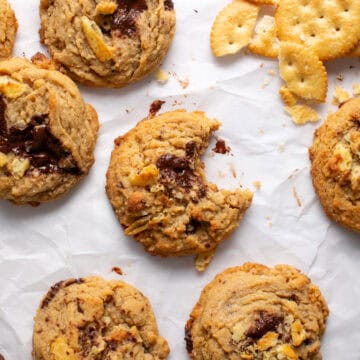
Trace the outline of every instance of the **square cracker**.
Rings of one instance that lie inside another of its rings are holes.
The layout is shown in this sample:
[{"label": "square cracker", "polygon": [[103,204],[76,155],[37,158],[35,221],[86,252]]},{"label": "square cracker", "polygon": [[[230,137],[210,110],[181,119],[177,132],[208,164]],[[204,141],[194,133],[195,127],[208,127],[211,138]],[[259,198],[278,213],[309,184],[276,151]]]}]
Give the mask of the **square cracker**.
[{"label": "square cracker", "polygon": [[344,56],[354,48],[360,39],[360,0],[280,0],[275,15],[278,32],[278,36],[281,41],[290,41],[304,44],[309,47],[319,56],[320,60],[328,60]]},{"label": "square cracker", "polygon": [[210,39],[212,50],[215,56],[219,57],[236,53],[249,44],[253,32],[259,11],[259,7],[243,0],[235,0],[225,7],[217,16],[212,27]]},{"label": "square cracker", "polygon": [[324,102],[326,98],[328,84],[327,73],[325,67],[314,52],[311,49],[299,44],[292,42],[280,42],[279,65],[281,78],[285,81],[289,90],[294,94],[303,99],[310,100],[314,100]]}]

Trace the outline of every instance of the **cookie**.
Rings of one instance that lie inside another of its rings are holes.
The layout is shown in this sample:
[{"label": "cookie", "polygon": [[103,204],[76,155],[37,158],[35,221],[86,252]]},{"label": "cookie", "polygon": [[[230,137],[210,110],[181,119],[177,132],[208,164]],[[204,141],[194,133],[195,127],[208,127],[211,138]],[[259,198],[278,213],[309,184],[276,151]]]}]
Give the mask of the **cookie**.
[{"label": "cookie", "polygon": [[311,173],[313,178],[313,182],[316,192],[325,211],[329,218],[340,224],[353,230],[360,231],[360,98],[354,98],[343,104],[335,114],[330,115],[326,121],[315,133],[314,143],[310,149],[310,157],[312,164]]},{"label": "cookie", "polygon": [[139,80],[150,73],[159,66],[168,51],[174,35],[176,19],[172,0],[41,0],[40,6],[41,26],[40,32],[41,40],[48,48],[54,61],[62,66],[63,70],[75,80],[87,85],[102,87],[122,87],[128,84]]},{"label": "cookie", "polygon": [[216,186],[206,181],[204,171],[204,165],[200,158],[207,146],[211,134],[221,126],[218,121],[209,119],[201,112],[188,112],[178,110],[162,114],[156,117],[144,119],[133,129],[123,136],[116,139],[107,175],[107,193],[115,212],[127,235],[133,236],[151,255],[172,256],[205,253],[214,249],[236,229],[251,203],[252,195],[251,191],[238,189],[234,191],[218,190]]},{"label": "cookie", "polygon": [[0,0],[0,59],[4,59],[9,57],[11,55],[14,45],[15,38],[18,27],[18,24],[14,13],[9,4],[7,0]]},{"label": "cookie", "polygon": [[242,266],[228,269],[219,275],[209,284],[204,289],[198,302],[194,308],[186,325],[185,339],[190,357],[195,360],[209,359],[214,360],[236,359],[256,360],[275,359],[298,360],[302,359],[311,360],[321,360],[320,345],[320,338],[324,332],[328,311],[326,303],[318,288],[311,283],[310,279],[289,265],[279,265],[272,268],[257,264],[247,263]]},{"label": "cookie", "polygon": [[51,63],[40,55],[35,58],[37,65],[32,64],[29,60],[15,58],[0,62],[0,198],[6,199],[18,204],[30,203],[35,204],[54,199],[62,195],[79,182],[88,172],[94,161],[93,153],[98,131],[98,121],[96,111],[89,105],[85,104],[77,87],[69,78],[55,70],[51,69]]},{"label": "cookie", "polygon": [[155,317],[148,299],[139,291],[125,282],[119,281],[107,281],[98,277],[89,277],[84,279],[71,279],[54,284],[43,298],[35,318],[33,337],[33,356],[34,360],[127,359],[161,360],[167,358],[169,350],[166,340],[159,335]]}]

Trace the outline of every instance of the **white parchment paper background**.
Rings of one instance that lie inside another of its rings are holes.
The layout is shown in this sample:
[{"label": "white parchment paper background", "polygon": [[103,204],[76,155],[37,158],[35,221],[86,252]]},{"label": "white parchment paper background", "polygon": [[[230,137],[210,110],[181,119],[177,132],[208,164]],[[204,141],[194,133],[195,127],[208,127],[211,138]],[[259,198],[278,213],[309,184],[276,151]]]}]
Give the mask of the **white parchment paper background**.
[{"label": "white parchment paper background", "polygon": [[[81,88],[83,95],[98,110],[101,126],[96,152],[96,162],[89,176],[73,191],[62,199],[36,208],[15,206],[3,200],[0,204],[0,351],[7,360],[31,360],[32,320],[41,298],[52,284],[62,279],[97,274],[107,278],[121,278],[110,271],[113,266],[120,266],[126,274],[122,279],[134,285],[149,297],[157,317],[161,333],[168,339],[171,349],[170,359],[183,360],[187,359],[183,337],[184,324],[204,285],[225,268],[249,261],[267,264],[287,263],[295,266],[310,276],[321,288],[328,301],[331,312],[322,348],[324,360],[360,360],[360,236],[334,225],[324,216],[313,190],[310,177],[307,150],[312,141],[312,133],[319,124],[296,127],[284,113],[278,94],[280,80],[271,74],[271,70],[277,71],[277,62],[242,54],[222,60],[214,60],[209,49],[209,31],[215,15],[228,2],[224,0],[175,0],[178,19],[177,32],[173,47],[162,68],[172,74],[167,85],[161,86],[151,77],[139,83],[120,90],[109,90]],[[173,259],[154,258],[145,253],[140,245],[123,235],[105,195],[105,177],[114,138],[124,133],[147,115],[150,103],[157,98],[166,101],[162,111],[179,108],[204,110],[210,117],[216,117],[224,123],[218,134],[232,149],[231,155],[214,155],[210,149],[204,157],[209,178],[220,185],[232,188],[240,185],[250,187],[255,193],[254,201],[239,230],[220,247],[213,262],[204,274],[199,274],[194,270],[192,257]],[[15,55],[29,57],[39,50],[44,51],[39,42],[38,0],[11,0],[20,24]],[[360,82],[358,71],[360,64],[357,59],[328,63],[331,89],[339,71],[345,75],[341,85],[350,90],[353,82]],[[328,105],[322,107],[322,114],[333,108],[329,94]],[[261,191],[254,191],[253,181],[262,181]],[[184,90],[180,85],[179,80],[189,80],[189,86]],[[301,206],[296,201],[294,191],[298,194]]]}]

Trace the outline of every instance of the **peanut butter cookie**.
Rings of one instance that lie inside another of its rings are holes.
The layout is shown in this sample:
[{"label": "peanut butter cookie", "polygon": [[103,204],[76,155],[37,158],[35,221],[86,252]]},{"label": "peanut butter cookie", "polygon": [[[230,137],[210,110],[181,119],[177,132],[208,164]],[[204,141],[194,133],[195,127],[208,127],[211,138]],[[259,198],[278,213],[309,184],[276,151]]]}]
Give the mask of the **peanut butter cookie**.
[{"label": "peanut butter cookie", "polygon": [[18,28],[18,24],[14,13],[7,0],[0,0],[0,59],[4,59],[9,57],[13,50],[16,33]]},{"label": "peanut butter cookie", "polygon": [[104,87],[121,87],[138,80],[147,75],[160,65],[170,46],[174,35],[176,19],[172,0],[41,0],[40,10],[41,22],[41,41],[47,46],[54,61],[62,65],[63,69],[75,80],[88,85]]},{"label": "peanut butter cookie", "polygon": [[312,168],[311,172],[315,189],[322,205],[327,215],[333,220],[340,224],[353,230],[360,231],[360,98],[355,98],[343,104],[335,114],[329,116],[325,123],[315,132],[315,137],[314,142],[310,150],[310,158],[312,162]]},{"label": "peanut butter cookie", "polygon": [[168,358],[169,349],[166,340],[159,335],[155,317],[148,299],[133,287],[123,281],[106,281],[98,277],[91,277],[83,279],[71,279],[57,283],[53,286],[42,300],[35,319],[33,338],[33,360],[92,360],[96,359],[151,360],[160,360]]},{"label": "peanut butter cookie", "polygon": [[[179,110],[166,113],[153,118],[144,119],[133,129],[123,136],[116,139],[107,176],[107,193],[117,216],[127,235],[131,235],[144,246],[145,250],[154,255],[171,256],[194,254],[209,254],[237,228],[252,200],[252,192],[238,189],[234,191],[218,190],[216,185],[206,182],[204,171],[204,165],[200,158],[207,146],[211,134],[221,126],[218,121],[209,119],[201,112],[187,112]],[[204,256],[201,261],[207,261]]]},{"label": "peanut butter cookie", "polygon": [[223,360],[227,359],[236,360],[271,360],[275,359],[294,360],[321,360],[320,339],[324,332],[328,311],[327,305],[318,288],[311,283],[310,279],[289,265],[279,265],[272,268],[257,264],[246,263],[242,266],[228,269],[219,275],[209,284],[205,287],[197,304],[194,308],[186,325],[185,339],[190,357],[195,360]]},{"label": "peanut butter cookie", "polygon": [[59,197],[80,181],[88,172],[94,161],[93,153],[98,131],[98,121],[96,111],[89,105],[85,104],[76,85],[66,76],[55,70],[51,69],[51,64],[39,55],[34,66],[29,60],[15,58],[0,62],[0,197],[18,204],[30,203],[34,204],[53,199]]}]

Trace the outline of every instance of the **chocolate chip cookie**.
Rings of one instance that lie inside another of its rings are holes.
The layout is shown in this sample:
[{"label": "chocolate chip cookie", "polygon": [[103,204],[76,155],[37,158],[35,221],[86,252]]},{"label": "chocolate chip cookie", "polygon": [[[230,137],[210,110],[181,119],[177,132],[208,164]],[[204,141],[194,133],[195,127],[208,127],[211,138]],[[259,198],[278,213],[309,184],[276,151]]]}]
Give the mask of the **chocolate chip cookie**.
[{"label": "chocolate chip cookie", "polygon": [[[237,189],[233,191],[220,190],[213,184],[206,181],[204,171],[204,165],[200,158],[207,147],[211,134],[219,128],[220,122],[208,118],[201,112],[172,111],[153,118],[144,119],[131,131],[115,140],[115,145],[107,175],[107,193],[115,212],[127,235],[133,236],[151,255],[172,256],[195,254],[209,254],[237,228],[252,200],[251,191]],[[200,261],[206,261],[209,257],[200,257]]]},{"label": "chocolate chip cookie", "polygon": [[312,164],[311,174],[312,174],[314,187],[322,205],[327,215],[333,220],[340,224],[353,230],[360,231],[360,98],[355,98],[342,105],[335,114],[330,115],[326,121],[315,133],[314,143],[310,149],[310,157]]},{"label": "chocolate chip cookie", "polygon": [[325,329],[326,320],[328,316],[328,308],[325,301],[318,288],[309,281],[311,280],[289,265],[279,265],[272,268],[257,264],[246,263],[242,266],[228,269],[219,275],[209,284],[205,287],[197,304],[194,308],[186,325],[185,337],[188,353],[193,360],[223,360],[227,359],[266,360],[278,359],[295,360],[321,360],[320,339]]},{"label": "chocolate chip cookie", "polygon": [[176,19],[172,0],[41,0],[40,10],[41,22],[41,41],[47,46],[54,61],[62,65],[63,69],[75,80],[88,85],[104,87],[121,87],[138,80],[147,75],[160,65],[170,46],[174,35]]},{"label": "chocolate chip cookie", "polygon": [[165,339],[159,335],[155,317],[148,299],[139,291],[125,282],[119,281],[107,281],[98,277],[91,277],[83,279],[71,279],[54,284],[42,300],[36,315],[33,336],[33,360],[70,360],[119,359],[130,360],[134,359],[145,360],[159,360],[166,359],[169,353],[169,348]]},{"label": "chocolate chip cookie", "polygon": [[51,63],[40,56],[36,56],[36,66],[27,60],[16,58],[0,62],[0,197],[18,204],[30,203],[35,204],[57,198],[74,186],[87,174],[94,161],[93,153],[98,131],[98,121],[96,112],[90,105],[85,104],[76,85],[66,76],[55,70],[51,69]]},{"label": "chocolate chip cookie", "polygon": [[7,0],[0,0],[0,59],[8,58],[11,54],[13,49],[16,33],[18,28],[18,24],[14,13]]}]

